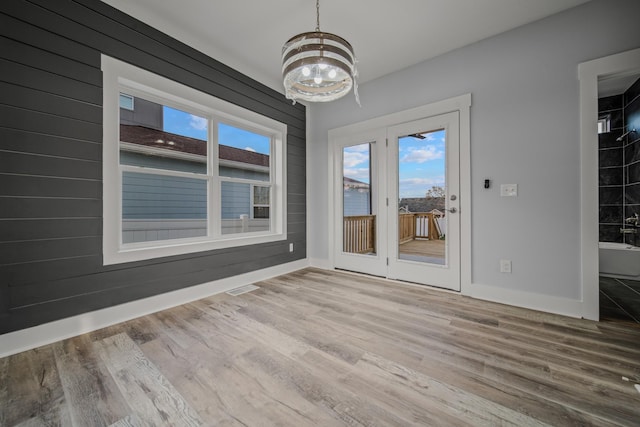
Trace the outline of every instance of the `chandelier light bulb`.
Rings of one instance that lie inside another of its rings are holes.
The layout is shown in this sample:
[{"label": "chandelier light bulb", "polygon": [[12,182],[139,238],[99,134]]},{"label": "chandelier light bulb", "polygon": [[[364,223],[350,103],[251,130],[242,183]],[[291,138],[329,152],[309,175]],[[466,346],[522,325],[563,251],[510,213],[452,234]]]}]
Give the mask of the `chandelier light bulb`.
[{"label": "chandelier light bulb", "polygon": [[327,64],[323,63],[319,63],[318,66],[320,70],[325,70],[327,68]]},{"label": "chandelier light bulb", "polygon": [[319,85],[323,82],[323,78],[319,75],[316,75],[314,78],[314,84],[315,82],[318,86]]},{"label": "chandelier light bulb", "polygon": [[328,76],[329,78],[334,79],[336,77],[337,73],[338,72],[334,69],[336,68],[333,68],[329,71]]},{"label": "chandelier light bulb", "polygon": [[311,73],[311,71],[309,67],[303,67],[302,72],[303,76],[308,77]]}]

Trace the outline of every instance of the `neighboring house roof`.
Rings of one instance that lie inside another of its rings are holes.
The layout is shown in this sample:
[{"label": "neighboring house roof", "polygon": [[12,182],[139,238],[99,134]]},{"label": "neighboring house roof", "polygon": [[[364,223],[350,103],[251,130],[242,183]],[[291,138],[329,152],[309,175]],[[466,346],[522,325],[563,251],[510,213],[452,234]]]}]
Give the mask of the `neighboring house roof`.
[{"label": "neighboring house roof", "polygon": [[[120,141],[125,142],[172,151],[202,156],[206,156],[206,141],[142,126],[120,124]],[[219,159],[268,167],[269,165],[269,156],[264,154],[259,153],[224,145],[218,145]]]},{"label": "neighboring house roof", "polygon": [[435,198],[429,197],[431,198],[422,197],[424,198],[401,198],[399,204],[399,208],[407,211],[412,213],[423,212],[430,212],[435,209],[442,211],[445,209],[445,201],[444,197]]},{"label": "neighboring house roof", "polygon": [[343,184],[345,187],[358,188],[368,188],[369,184],[358,180],[347,177],[343,177]]}]

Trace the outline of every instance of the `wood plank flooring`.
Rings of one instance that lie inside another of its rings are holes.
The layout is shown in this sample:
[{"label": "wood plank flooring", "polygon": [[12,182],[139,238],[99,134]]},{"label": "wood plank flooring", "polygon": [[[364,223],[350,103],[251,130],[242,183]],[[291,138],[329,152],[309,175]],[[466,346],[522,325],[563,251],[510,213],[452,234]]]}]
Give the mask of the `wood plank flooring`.
[{"label": "wood plank flooring", "polygon": [[338,272],[308,269],[258,283],[261,289],[235,297],[221,294],[61,342],[0,359],[0,426],[199,426],[509,426],[640,426],[640,392],[633,386],[640,383],[640,326],[633,323],[591,322],[479,301],[451,293]]},{"label": "wood plank flooring", "polygon": [[412,240],[400,245],[399,250],[401,254],[424,256],[436,258],[445,258],[445,240]]}]

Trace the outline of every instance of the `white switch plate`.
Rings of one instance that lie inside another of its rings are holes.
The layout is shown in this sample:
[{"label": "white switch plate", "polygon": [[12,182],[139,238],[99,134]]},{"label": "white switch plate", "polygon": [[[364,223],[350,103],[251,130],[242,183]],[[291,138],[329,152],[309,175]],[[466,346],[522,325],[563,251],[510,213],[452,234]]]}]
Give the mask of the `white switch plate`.
[{"label": "white switch plate", "polygon": [[500,189],[500,195],[503,197],[513,197],[517,196],[517,184],[501,184]]},{"label": "white switch plate", "polygon": [[500,272],[503,273],[511,273],[512,271],[512,269],[511,260],[506,260],[502,259],[501,261],[500,259]]},{"label": "white switch plate", "polygon": [[291,243],[289,245],[289,252],[293,252],[294,250],[294,245],[295,244]]}]

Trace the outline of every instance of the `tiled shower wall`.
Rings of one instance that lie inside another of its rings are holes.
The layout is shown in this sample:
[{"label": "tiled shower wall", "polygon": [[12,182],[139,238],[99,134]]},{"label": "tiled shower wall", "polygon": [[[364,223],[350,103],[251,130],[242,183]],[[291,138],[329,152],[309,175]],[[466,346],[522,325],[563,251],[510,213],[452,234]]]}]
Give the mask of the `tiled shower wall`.
[{"label": "tiled shower wall", "polygon": [[599,237],[599,241],[622,242],[621,228],[624,207],[623,152],[622,142],[617,142],[616,138],[623,133],[624,121],[623,100],[624,96],[622,94],[599,99],[599,117],[609,116],[611,131],[599,134]]},{"label": "tiled shower wall", "polygon": [[[628,218],[636,213],[640,214],[640,78],[624,93],[624,102],[625,130],[635,129],[636,131],[624,139],[624,169],[623,173],[624,183],[624,217]],[[627,243],[634,243],[640,246],[640,235],[628,235]],[[635,238],[635,242],[629,239]]]},{"label": "tiled shower wall", "polygon": [[[638,132],[632,134],[620,141],[615,140],[629,129],[635,128],[640,131],[640,78],[623,94],[603,98],[599,99],[599,117],[608,116],[610,120],[610,132],[599,134],[599,240],[610,242],[623,242],[623,236],[620,232],[620,228],[624,225],[624,219],[640,211],[640,138]],[[634,243],[631,236],[629,243]]]}]

